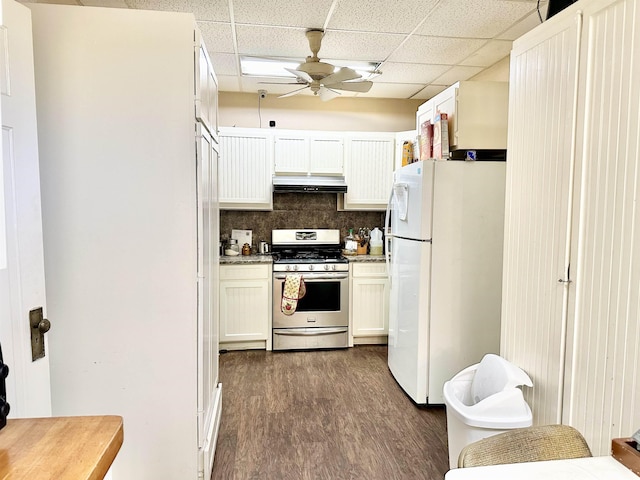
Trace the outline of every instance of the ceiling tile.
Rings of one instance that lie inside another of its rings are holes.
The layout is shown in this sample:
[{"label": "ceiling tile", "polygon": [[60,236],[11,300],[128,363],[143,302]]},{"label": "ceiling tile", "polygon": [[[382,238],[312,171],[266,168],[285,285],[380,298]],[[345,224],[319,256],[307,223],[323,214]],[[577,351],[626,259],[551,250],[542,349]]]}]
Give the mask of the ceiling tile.
[{"label": "ceiling tile", "polygon": [[481,67],[459,66],[453,66],[445,73],[441,76],[434,80],[433,83],[440,85],[450,85],[454,83],[459,81],[466,80],[479,73],[485,68]]},{"label": "ceiling tile", "polygon": [[391,3],[387,1],[373,0],[361,0],[357,1],[339,1],[336,8],[331,17],[327,27],[333,29],[385,33],[409,33],[417,26],[420,21],[438,2],[437,0],[404,0]]},{"label": "ceiling tile", "polygon": [[416,33],[428,35],[474,38],[492,38],[505,30],[505,25],[510,25],[516,23],[533,11],[535,7],[535,3],[520,1],[498,0],[449,0],[441,2],[438,6],[421,26]]},{"label": "ceiling tile", "polygon": [[[99,7],[112,8],[129,8],[125,0],[82,0],[82,5],[87,6]],[[80,3],[74,2],[72,4],[78,4]]]},{"label": "ceiling tile", "polygon": [[238,25],[236,29],[238,48],[238,53],[242,55],[283,57],[294,58],[298,58],[302,61],[311,53],[309,49],[308,41],[305,35],[305,29],[295,28]]},{"label": "ceiling tile", "polygon": [[[519,22],[518,22],[496,37],[497,39],[514,40],[541,24],[540,18],[537,11],[535,11],[529,15]],[[543,10],[541,7],[541,15],[543,20],[546,15],[546,6]]]},{"label": "ceiling tile", "polygon": [[203,20],[229,22],[230,18],[228,6],[228,0],[126,0],[130,8],[150,10],[157,10],[193,13],[197,20]]},{"label": "ceiling tile", "polygon": [[377,83],[376,81],[368,93],[361,96],[365,97],[388,98],[400,98],[405,99],[409,98],[417,92],[421,90],[424,84]]},{"label": "ceiling tile", "polygon": [[441,92],[445,90],[449,85],[437,85],[433,84],[426,87],[416,94],[410,98],[417,99],[423,99],[427,100],[431,98]]},{"label": "ceiling tile", "polygon": [[356,32],[346,32],[331,30],[328,29],[323,38],[319,57],[346,60],[362,60],[380,62],[386,59],[397,46],[401,44],[405,37],[404,35],[385,34],[376,34]]},{"label": "ceiling tile", "polygon": [[226,53],[234,53],[234,47],[232,39],[232,34],[231,25],[228,23],[198,22],[198,27],[202,35],[202,37],[209,53],[215,52]]},{"label": "ceiling tile", "polygon": [[381,65],[382,74],[378,79],[384,83],[417,83],[428,84],[441,75],[451,67],[443,65],[405,63],[398,63],[388,62]]},{"label": "ceiling tile", "polygon": [[331,7],[332,0],[315,0],[311,3],[307,0],[232,0],[235,23],[244,24],[269,25],[280,26],[289,26],[305,28],[322,28]]},{"label": "ceiling tile", "polygon": [[448,65],[453,65],[459,62],[481,47],[487,41],[476,39],[463,39],[412,35],[405,44],[388,59],[393,62],[418,63],[426,63]]},{"label": "ceiling tile", "polygon": [[210,53],[211,62],[214,67],[215,74],[218,76],[221,75],[238,75],[238,68],[235,55],[226,53]]},{"label": "ceiling tile", "polygon": [[484,67],[484,68],[489,67],[510,54],[513,42],[505,40],[490,40],[478,50],[462,61],[461,60],[460,65]]}]

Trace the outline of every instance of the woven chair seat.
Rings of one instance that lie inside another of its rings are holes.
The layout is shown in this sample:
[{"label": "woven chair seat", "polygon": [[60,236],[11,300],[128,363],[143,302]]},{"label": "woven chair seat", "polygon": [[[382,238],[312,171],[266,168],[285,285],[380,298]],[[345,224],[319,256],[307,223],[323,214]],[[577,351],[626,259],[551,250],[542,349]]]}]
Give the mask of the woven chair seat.
[{"label": "woven chair seat", "polygon": [[515,463],[588,457],[593,456],[584,438],[575,428],[564,425],[545,425],[512,430],[486,438],[470,444],[463,448],[458,458],[458,467],[468,467]]}]

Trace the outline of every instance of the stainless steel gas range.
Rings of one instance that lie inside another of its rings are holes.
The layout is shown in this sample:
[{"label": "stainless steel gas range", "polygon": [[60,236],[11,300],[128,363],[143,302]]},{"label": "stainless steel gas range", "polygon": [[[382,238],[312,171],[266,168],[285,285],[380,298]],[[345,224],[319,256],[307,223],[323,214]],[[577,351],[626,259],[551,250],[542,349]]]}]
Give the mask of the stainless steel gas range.
[{"label": "stainless steel gas range", "polygon": [[[286,350],[336,348],[348,347],[349,300],[348,261],[342,256],[340,231],[327,229],[300,229],[296,230],[272,230],[273,271],[273,350]],[[282,308],[282,299],[288,275],[301,275],[306,293],[298,301],[293,314],[284,314]]]}]

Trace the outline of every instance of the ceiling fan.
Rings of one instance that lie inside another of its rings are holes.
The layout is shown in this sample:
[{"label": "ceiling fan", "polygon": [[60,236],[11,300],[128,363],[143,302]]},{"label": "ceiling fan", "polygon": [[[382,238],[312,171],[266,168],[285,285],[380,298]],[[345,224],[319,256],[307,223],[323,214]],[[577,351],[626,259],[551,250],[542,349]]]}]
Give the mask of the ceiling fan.
[{"label": "ceiling fan", "polygon": [[290,84],[307,84],[301,88],[279,96],[278,98],[288,97],[300,93],[304,90],[309,89],[324,101],[330,100],[340,95],[339,90],[365,93],[369,91],[373,85],[372,81],[360,80],[362,76],[354,70],[348,67],[337,68],[333,65],[320,61],[318,54],[321,47],[321,41],[325,31],[321,29],[308,29],[306,33],[312,55],[306,57],[306,61],[300,64],[297,69],[287,68],[285,69],[295,75],[298,81]]}]

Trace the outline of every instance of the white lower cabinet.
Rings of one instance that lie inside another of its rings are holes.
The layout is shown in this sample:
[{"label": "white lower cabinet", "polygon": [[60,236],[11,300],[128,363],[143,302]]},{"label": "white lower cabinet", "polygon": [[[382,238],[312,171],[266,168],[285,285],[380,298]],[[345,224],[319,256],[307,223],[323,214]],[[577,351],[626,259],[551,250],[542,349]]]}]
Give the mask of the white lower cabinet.
[{"label": "white lower cabinet", "polygon": [[229,350],[236,349],[265,348],[271,351],[271,329],[272,267],[268,264],[246,264],[242,265],[220,265],[220,348]]},{"label": "white lower cabinet", "polygon": [[350,308],[352,344],[387,344],[388,326],[389,282],[387,276],[385,263],[368,263],[351,263],[350,268],[350,285],[351,295]]}]

